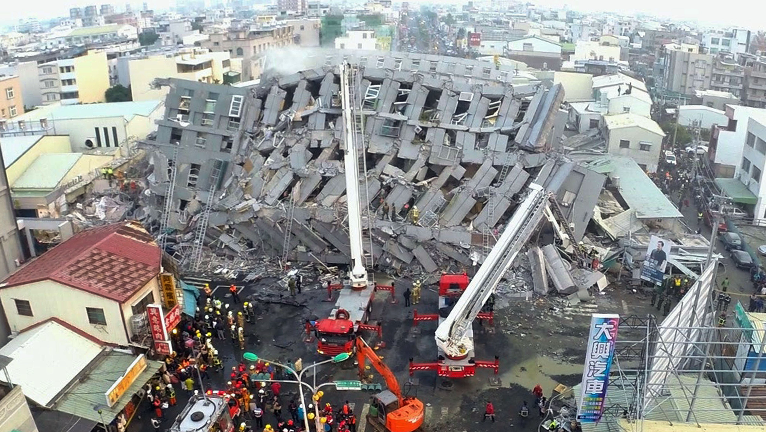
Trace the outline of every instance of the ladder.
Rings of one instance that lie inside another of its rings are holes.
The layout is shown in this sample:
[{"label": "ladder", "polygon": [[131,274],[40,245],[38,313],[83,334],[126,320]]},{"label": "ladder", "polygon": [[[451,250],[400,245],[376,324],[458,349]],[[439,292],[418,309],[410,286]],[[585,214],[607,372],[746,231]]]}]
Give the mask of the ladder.
[{"label": "ladder", "polygon": [[510,166],[511,154],[506,153],[505,157],[504,162],[503,162],[500,174],[498,178],[498,184],[501,184],[506,178],[510,170]]},{"label": "ladder", "polygon": [[363,229],[366,229],[369,245],[369,251],[363,254],[366,269],[372,269],[373,264],[372,219],[370,209],[366,159],[366,149],[364,135],[364,116],[362,110],[361,104],[357,97],[357,90],[361,85],[361,77],[358,72],[358,68],[354,66],[350,66],[349,89],[349,99],[351,102],[351,108],[353,113],[352,120],[354,131],[354,139],[356,140],[357,156],[358,161],[357,165],[360,182],[359,193],[362,223]]},{"label": "ladder", "polygon": [[483,237],[482,241],[484,257],[486,258],[489,254],[493,246],[490,243],[490,239],[493,238],[492,231],[492,223],[494,220],[495,198],[494,200],[495,192],[495,188],[490,187],[488,188],[487,211],[487,216],[485,222],[485,226],[483,230]]},{"label": "ladder", "polygon": [[168,160],[168,165],[172,159],[173,166],[172,164],[168,187],[166,188],[164,208],[161,220],[159,233],[160,241],[160,248],[164,253],[167,243],[167,232],[170,216],[172,209],[174,187],[177,175],[177,158],[179,151],[179,147],[177,146],[174,151],[173,158]]},{"label": "ladder", "polygon": [[285,235],[283,243],[283,251],[282,262],[283,268],[286,268],[289,256],[291,241],[291,235],[292,227],[294,219],[295,197],[294,191],[291,191],[290,196],[290,200],[287,208],[286,209],[286,218]]},{"label": "ladder", "polygon": [[205,207],[197,224],[194,242],[194,248],[192,252],[192,257],[191,264],[194,271],[198,270],[201,261],[202,249],[207,228],[209,217],[223,164],[222,160],[213,160],[213,168],[210,176],[211,184],[209,189]]},{"label": "ladder", "polygon": [[585,257],[578,245],[573,231],[562,211],[559,204],[554,195],[551,195],[549,199],[551,203],[551,209],[559,223],[563,226],[565,231],[569,237],[572,246],[574,251],[574,254],[581,263]]}]

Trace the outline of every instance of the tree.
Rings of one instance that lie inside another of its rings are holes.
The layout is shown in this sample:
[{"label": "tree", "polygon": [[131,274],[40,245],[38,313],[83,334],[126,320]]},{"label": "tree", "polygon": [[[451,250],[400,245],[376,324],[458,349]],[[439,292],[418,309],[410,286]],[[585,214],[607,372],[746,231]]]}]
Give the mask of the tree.
[{"label": "tree", "polygon": [[191,25],[192,30],[198,30],[201,34],[203,30],[203,26],[201,22],[195,20],[195,21],[192,22]]},{"label": "tree", "polygon": [[[684,146],[692,142],[693,137],[685,127],[679,125],[677,128],[677,132],[675,140],[677,146]],[[676,126],[676,122],[665,122],[660,125],[666,135],[667,142],[671,144],[673,143],[673,137],[675,132]]]},{"label": "tree", "polygon": [[444,19],[443,22],[450,27],[454,25],[456,21],[454,17],[453,17],[451,13],[448,13]]},{"label": "tree", "polygon": [[465,28],[462,28],[462,27],[458,29],[457,34],[457,39],[461,39],[465,38],[466,34],[466,32]]},{"label": "tree", "polygon": [[119,84],[118,84],[106,90],[105,94],[106,102],[121,102],[132,101],[131,90]]},{"label": "tree", "polygon": [[143,46],[148,46],[153,44],[159,39],[159,35],[153,32],[143,32],[138,35],[140,45]]}]

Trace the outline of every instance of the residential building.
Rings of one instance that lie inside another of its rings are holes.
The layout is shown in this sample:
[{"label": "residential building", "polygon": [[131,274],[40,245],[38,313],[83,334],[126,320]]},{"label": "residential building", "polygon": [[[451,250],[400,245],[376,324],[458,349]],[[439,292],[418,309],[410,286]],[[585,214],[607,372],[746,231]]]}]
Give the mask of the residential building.
[{"label": "residential building", "polygon": [[702,129],[710,131],[714,125],[728,125],[728,119],[724,111],[702,105],[683,105],[678,108],[678,124],[687,127],[698,127]]},{"label": "residential building", "polygon": [[724,178],[738,177],[746,138],[747,126],[752,115],[762,117],[766,116],[766,109],[761,109],[738,105],[726,105],[725,114],[728,120],[726,123],[720,123],[712,128],[709,146],[708,156],[711,166],[717,177]]},{"label": "residential building", "polygon": [[[252,105],[250,89],[231,86],[216,85],[170,78],[167,83],[170,88],[166,101],[166,117],[158,122],[158,129],[154,139],[147,140],[145,144],[157,147],[168,160],[162,166],[176,168],[173,202],[169,226],[181,226],[180,221],[189,218],[186,207],[193,199],[206,200],[208,193],[217,191],[217,182],[225,176],[233,159],[238,153],[245,128],[250,127],[261,112],[259,107]],[[167,191],[165,185],[169,178],[163,168],[158,173],[158,182],[152,185],[152,191],[164,197]]]},{"label": "residential building", "polygon": [[192,29],[191,21],[184,19],[175,20],[160,22],[156,30],[161,40],[161,44],[164,46],[183,44],[183,38],[192,34],[197,33],[197,31]]},{"label": "residential building", "polygon": [[581,102],[593,100],[592,90],[593,88],[593,75],[585,73],[564,72],[556,71],[553,77],[553,84],[561,84],[565,92],[565,102]]},{"label": "residential building", "polygon": [[90,51],[84,55],[68,59],[64,59],[38,65],[38,74],[42,97],[42,104],[46,105],[58,102],[62,104],[95,103],[105,101],[105,92],[110,87],[109,74],[109,68],[105,52]]},{"label": "residential building", "polygon": [[307,9],[307,0],[277,0],[277,9],[281,12],[286,12],[290,11],[299,14],[303,14]]},{"label": "residential building", "polygon": [[763,176],[766,165],[766,117],[760,112],[751,113],[751,114],[746,126],[746,131],[745,144],[743,148],[742,157],[738,172],[738,179],[753,196],[755,199],[755,203],[751,208],[755,222],[766,221],[766,180]]},{"label": "residential building", "polygon": [[0,76],[0,119],[12,119],[25,113],[23,96],[21,89],[21,81],[18,76],[12,75],[14,76]]},{"label": "residential building", "polygon": [[306,17],[311,18],[320,18],[324,16],[329,12],[330,8],[329,4],[322,2],[325,0],[308,0],[307,5]]},{"label": "residential building", "polygon": [[635,161],[641,168],[650,173],[656,172],[659,163],[662,143],[665,134],[656,122],[648,118],[632,113],[604,116],[607,152],[614,155],[625,156]]},{"label": "residential building", "polygon": [[604,124],[604,117],[630,113],[649,118],[651,117],[652,100],[646,90],[645,84],[635,79],[622,74],[616,74],[607,76],[591,77],[591,91],[587,101],[571,101],[569,105],[568,122],[575,127],[578,132],[583,133],[589,130],[602,128]]},{"label": "residential building", "polygon": [[83,13],[82,8],[78,7],[73,7],[75,8],[70,8],[70,19],[74,21],[75,20],[82,20],[83,16]]},{"label": "residential building", "polygon": [[160,100],[76,105],[51,105],[30,112],[12,122],[7,123],[4,131],[0,130],[0,136],[60,134],[70,136],[72,151],[81,152],[96,148],[110,148],[121,147],[133,141],[142,139],[155,129],[155,121],[163,115],[164,107]]},{"label": "residential building", "polygon": [[[4,278],[16,270],[16,269],[24,259],[24,255],[14,212],[14,208],[10,192],[10,187],[4,166],[2,162],[4,155],[0,151],[0,278]],[[10,332],[5,315],[5,313],[0,306],[0,345],[4,345]]]},{"label": "residential building", "polygon": [[294,44],[294,29],[292,25],[288,24],[251,29],[244,28],[240,29],[233,29],[223,32],[213,32],[208,34],[209,40],[200,42],[201,46],[213,52],[227,52],[231,58],[248,58],[262,54],[269,49],[289,46]]},{"label": "residential building", "polygon": [[110,4],[104,4],[100,5],[100,15],[104,16],[113,15],[115,12],[114,6]]},{"label": "residential building", "polygon": [[[692,104],[697,105],[702,105],[719,110],[725,111],[727,105],[739,105],[741,100],[728,92],[725,92],[713,90],[699,90],[694,92],[694,96],[692,99]],[[747,78],[746,76],[745,86],[747,86]],[[766,79],[764,82],[764,86],[766,86]]]},{"label": "residential building", "polygon": [[744,103],[748,106],[759,108],[766,108],[766,59],[758,56],[752,56],[745,61],[745,84],[742,96]]},{"label": "residential building", "polygon": [[92,26],[72,29],[71,31],[55,39],[60,43],[70,45],[85,45],[89,44],[117,42],[138,39],[138,31],[136,27],[130,25],[108,24],[109,25]]},{"label": "residential building", "polygon": [[[13,388],[0,387],[0,430],[9,431],[38,432],[38,430],[21,386],[16,383]],[[4,369],[8,365],[4,365]]]},{"label": "residential building", "polygon": [[163,55],[151,56],[143,58],[126,57],[124,61],[128,61],[128,68],[132,97],[134,101],[156,100],[163,99],[167,92],[167,88],[158,88],[153,85],[156,78],[176,78],[199,82],[214,83],[223,83],[225,74],[231,70],[230,52],[209,52],[195,49],[191,52],[181,54],[175,57],[167,57]]},{"label": "residential building", "polygon": [[532,36],[509,42],[508,41],[504,56],[513,60],[522,62],[533,68],[545,70],[559,70],[561,66],[561,44],[552,41],[538,36]]},{"label": "residential building", "polygon": [[98,26],[104,25],[104,18],[98,14],[99,10],[96,5],[91,5],[83,7],[82,18],[83,27]]},{"label": "residential building", "polygon": [[33,61],[28,61],[4,65],[0,65],[0,75],[15,75],[19,77],[20,91],[24,104],[28,109],[42,104],[42,99],[39,79],[38,74],[37,63]]},{"label": "residential building", "polygon": [[377,41],[373,30],[349,30],[344,37],[339,37],[335,39],[335,48],[338,49],[361,50],[376,50]]},{"label": "residential building", "polygon": [[621,54],[622,48],[619,46],[603,44],[593,41],[577,41],[574,54],[570,56],[570,60],[595,60],[615,62],[622,60]]},{"label": "residential building", "polygon": [[130,221],[89,229],[81,232],[28,263],[5,280],[0,290],[0,298],[12,331],[19,332],[52,318],[60,319],[105,344],[127,347],[132,341],[134,331],[131,321],[133,316],[145,313],[146,305],[159,301],[160,297],[158,277],[160,270],[161,256],[160,251],[152,236],[137,222]]},{"label": "residential building", "polygon": [[320,47],[320,39],[321,21],[317,18],[298,18],[284,21],[288,26],[292,26],[294,44],[303,47]]},{"label": "residential building", "polygon": [[714,59],[710,84],[710,89],[718,91],[728,92],[732,94],[736,97],[741,97],[744,84],[744,80],[745,74],[744,69],[736,60],[733,54],[725,52],[720,52]]},{"label": "residential building", "polygon": [[715,31],[702,34],[702,46],[707,48],[708,53],[713,54],[717,54],[720,52],[728,52],[736,55],[742,53],[748,52],[751,36],[751,31],[741,28],[734,28],[724,31]]},{"label": "residential building", "polygon": [[711,81],[713,69],[714,56],[707,54],[699,54],[694,48],[689,47],[684,50],[677,47],[667,46],[664,53],[665,57],[664,61],[663,82],[665,91],[688,95],[692,95],[699,90],[707,90],[711,88]]},{"label": "residential building", "polygon": [[126,13],[112,14],[105,16],[105,23],[107,24],[128,25],[136,28],[137,30],[139,27],[139,21],[136,14],[128,12],[124,12]]}]

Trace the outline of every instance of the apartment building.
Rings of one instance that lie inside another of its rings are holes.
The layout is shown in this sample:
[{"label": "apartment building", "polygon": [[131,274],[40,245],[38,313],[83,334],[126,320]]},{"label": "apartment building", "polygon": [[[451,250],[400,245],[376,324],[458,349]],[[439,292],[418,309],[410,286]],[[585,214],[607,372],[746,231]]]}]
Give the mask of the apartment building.
[{"label": "apartment building", "polygon": [[285,22],[288,26],[292,26],[293,32],[293,39],[295,44],[301,47],[319,47],[320,45],[321,20],[317,18],[301,18],[286,20]]},{"label": "apartment building", "polygon": [[[510,59],[522,62],[531,67],[543,70],[559,70],[561,67],[561,53],[562,49],[561,44],[538,36],[531,36],[508,42],[503,42],[503,45],[507,45],[500,54]],[[480,43],[484,45],[484,40]]]},{"label": "apartment building", "polygon": [[741,161],[738,172],[738,179],[754,197],[755,204],[751,207],[755,221],[763,221],[766,217],[766,178],[764,178],[764,171],[766,171],[766,117],[761,113],[751,113],[749,120],[746,127],[746,133],[745,144],[743,148]]},{"label": "apartment building", "polygon": [[38,75],[43,105],[59,102],[67,104],[105,102],[105,92],[110,87],[109,70],[106,53],[90,51],[85,55],[69,59],[63,59],[38,65]]},{"label": "apartment building", "polygon": [[708,32],[702,35],[702,46],[706,47],[709,54],[717,54],[720,52],[728,52],[734,54],[747,53],[749,48],[751,36],[750,30],[741,28],[734,28],[724,31],[718,31]]},{"label": "apartment building", "polygon": [[710,89],[714,60],[714,56],[707,54],[702,54],[694,47],[682,47],[669,45],[665,47],[663,54],[665,63],[663,82],[666,91],[689,95],[693,95],[698,90],[706,90]]},{"label": "apartment building", "polygon": [[713,62],[710,85],[709,89],[717,91],[728,92],[739,98],[742,94],[744,83],[745,74],[743,66],[738,64],[733,54],[726,52],[719,52],[716,56]]},{"label": "apartment building", "polygon": [[375,37],[374,31],[370,30],[349,30],[344,37],[340,37],[336,38],[334,43],[336,49],[365,50],[375,50],[377,45],[377,40]]},{"label": "apartment building", "polygon": [[21,82],[19,76],[0,76],[0,119],[12,119],[20,115],[24,114],[25,108],[21,88]]},{"label": "apartment building", "polygon": [[747,106],[759,108],[766,108],[766,58],[762,58],[758,56],[750,56],[745,61],[745,83],[742,96],[742,100]]},{"label": "apartment building", "polygon": [[599,60],[604,61],[617,62],[621,60],[621,53],[622,47],[594,41],[577,41],[574,54],[570,58],[570,60]]},{"label": "apartment building", "polygon": [[160,37],[161,43],[164,46],[175,45],[183,43],[183,38],[192,34],[197,33],[198,32],[192,29],[191,22],[188,20],[183,19],[179,20],[161,21],[157,28],[157,33]]},{"label": "apartment building", "polygon": [[641,168],[648,172],[656,172],[659,162],[662,143],[665,134],[657,123],[650,119],[633,113],[604,116],[607,149],[608,153],[628,157],[635,161]]},{"label": "apartment building", "polygon": [[10,76],[14,75],[19,77],[21,93],[25,106],[30,107],[38,106],[42,104],[39,79],[37,73],[37,63],[32,61],[27,62],[22,62],[0,65],[0,76]]},{"label": "apartment building", "polygon": [[761,109],[738,105],[726,105],[725,114],[728,120],[713,126],[710,136],[708,158],[716,177],[721,178],[728,178],[737,177],[740,169],[748,124],[751,116],[766,117],[766,109]]},{"label": "apartment building", "polygon": [[[702,90],[696,91],[691,104],[698,105],[702,105],[720,110],[725,111],[727,105],[740,105],[740,98],[735,97],[732,93],[711,90]],[[747,74],[745,84],[747,86]],[[764,86],[766,87],[766,82],[764,82]]]},{"label": "apartment building", "polygon": [[282,12],[295,12],[298,14],[304,13],[307,9],[307,0],[277,0],[277,9]]},{"label": "apartment building", "polygon": [[158,55],[140,58],[125,57],[118,59],[118,62],[128,62],[128,71],[133,101],[156,100],[163,99],[168,91],[167,87],[157,88],[152,85],[156,78],[173,78],[208,83],[224,83],[224,75],[231,70],[231,62],[229,52],[209,52],[205,50],[194,50],[175,56]]},{"label": "apartment building", "polygon": [[308,0],[307,5],[306,16],[310,18],[320,18],[324,16],[329,12],[330,8],[329,4],[324,2],[324,0]]},{"label": "apartment building", "polygon": [[[198,42],[201,46],[213,52],[226,53],[233,59],[242,59],[241,73],[244,81],[253,80],[260,75],[259,59],[269,49],[291,46],[295,44],[294,26],[290,24],[280,24],[280,25],[257,28],[230,29],[226,31],[210,33],[208,40]],[[316,36],[318,39],[318,30]]]},{"label": "apartment building", "polygon": [[114,14],[115,12],[114,6],[110,4],[102,4],[99,11],[101,16],[106,16]]}]

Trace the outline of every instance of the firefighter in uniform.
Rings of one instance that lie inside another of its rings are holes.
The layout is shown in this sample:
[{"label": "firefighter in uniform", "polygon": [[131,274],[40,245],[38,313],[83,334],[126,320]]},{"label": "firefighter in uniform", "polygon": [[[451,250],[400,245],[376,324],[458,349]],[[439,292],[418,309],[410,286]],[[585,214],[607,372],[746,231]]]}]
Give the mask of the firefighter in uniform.
[{"label": "firefighter in uniform", "polygon": [[416,207],[418,206],[413,206],[411,210],[411,219],[413,224],[417,225],[419,220],[419,209]]},{"label": "firefighter in uniform", "polygon": [[245,343],[244,332],[242,327],[239,327],[238,330],[238,339],[241,351],[245,349]]},{"label": "firefighter in uniform", "polygon": [[718,327],[724,327],[726,323],[726,315],[725,313],[721,313],[718,320]]},{"label": "firefighter in uniform", "polygon": [[411,293],[412,303],[413,305],[419,303],[421,292],[421,282],[417,279],[413,285]]},{"label": "firefighter in uniform", "polygon": [[242,328],[244,327],[244,323],[245,321],[244,316],[242,312],[238,312],[237,317],[237,321],[238,327]]},{"label": "firefighter in uniform", "polygon": [[210,298],[212,295],[212,291],[210,288],[208,283],[205,283],[203,288],[205,293],[208,300],[208,306],[209,304]]}]

